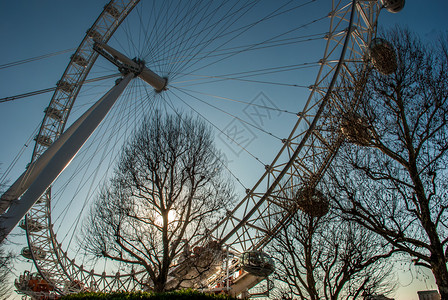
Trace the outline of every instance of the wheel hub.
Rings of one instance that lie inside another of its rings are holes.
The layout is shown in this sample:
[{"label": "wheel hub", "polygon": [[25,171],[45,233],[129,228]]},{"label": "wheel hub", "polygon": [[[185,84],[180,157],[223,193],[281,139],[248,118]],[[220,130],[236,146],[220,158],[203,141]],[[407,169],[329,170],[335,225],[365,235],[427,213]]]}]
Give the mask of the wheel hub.
[{"label": "wheel hub", "polygon": [[146,82],[154,88],[156,92],[161,92],[167,89],[167,79],[160,76],[148,68],[146,66],[144,60],[137,58],[131,59],[117,50],[106,44],[101,42],[95,41],[93,48],[94,50],[118,67],[119,71],[123,74],[133,73],[137,77],[141,78],[142,80]]}]

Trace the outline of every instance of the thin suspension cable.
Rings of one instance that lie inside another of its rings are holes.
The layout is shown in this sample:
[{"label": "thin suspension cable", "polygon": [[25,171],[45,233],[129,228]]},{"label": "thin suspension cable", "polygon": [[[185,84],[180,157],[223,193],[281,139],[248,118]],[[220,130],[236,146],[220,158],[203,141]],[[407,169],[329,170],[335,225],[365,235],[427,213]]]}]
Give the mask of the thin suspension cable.
[{"label": "thin suspension cable", "polygon": [[4,98],[0,98],[0,103],[2,103],[12,101],[19,99],[25,98],[37,95],[55,91],[57,87],[51,87],[53,88],[48,88],[35,91],[17,95],[13,96],[6,97]]},{"label": "thin suspension cable", "polygon": [[[176,18],[172,22],[173,26],[167,34],[171,35],[175,34],[178,37],[172,41],[174,42],[167,44],[167,39],[163,39],[163,46],[162,57],[165,59],[162,61],[167,61],[172,48],[177,49],[177,52],[184,50],[180,47],[184,42],[186,40],[190,42],[192,40],[188,37],[187,32],[182,30],[186,28],[194,28],[195,31],[202,19],[202,16],[200,19],[195,25],[196,26],[191,26],[192,18],[181,17],[181,13],[175,14]],[[183,16],[193,15],[195,16],[200,14],[200,11],[205,9],[204,14],[212,4],[210,0],[204,7],[199,7],[200,2],[195,3],[194,6],[183,12]],[[168,73],[173,72],[173,65],[168,69]],[[179,30],[174,31],[174,30],[180,26]],[[192,2],[187,2],[189,6]],[[184,23],[187,21],[188,25]],[[225,5],[222,2],[221,5]]]},{"label": "thin suspension cable", "polygon": [[[309,88],[309,84],[308,86],[294,84],[290,84],[278,82],[264,81],[258,80],[254,80],[239,78],[220,77],[218,76],[207,76],[204,78],[213,79],[217,79],[215,80],[211,80],[204,82],[205,81],[193,84],[189,84],[191,85],[189,86],[201,84],[210,83],[228,80],[238,81],[256,83],[263,84],[267,84],[281,86],[285,86],[303,88]],[[189,80],[192,81],[194,80]]]},{"label": "thin suspension cable", "polygon": [[[0,103],[2,103],[12,101],[19,99],[25,98],[37,95],[55,91],[58,87],[51,87],[53,88],[48,88],[35,91],[8,97],[2,98],[0,98]],[[83,82],[84,83],[89,83],[108,79],[116,77],[122,74],[118,73],[115,73],[117,74],[113,74],[95,78],[89,79]]]},{"label": "thin suspension cable", "polygon": [[[200,77],[197,79],[191,79],[182,81],[178,81],[174,83],[198,82],[194,84],[190,84],[190,86],[194,85],[230,80],[247,82],[267,84],[281,86],[285,86],[303,88],[309,88],[309,85],[304,85],[292,84],[280,82],[267,81],[246,79],[245,78],[249,77],[258,76],[262,76],[268,74],[283,72],[315,67],[319,63],[315,62],[313,63],[305,63],[295,66],[290,66],[273,68],[269,68],[262,70],[257,70],[245,72],[235,73],[226,75],[216,76],[204,75],[200,75],[184,74],[194,77]],[[234,77],[226,77],[230,75],[246,74],[249,73],[256,73],[254,74],[249,74],[244,76]],[[213,80],[204,81],[204,79],[215,79]],[[269,72],[265,72],[264,70],[273,70]],[[283,70],[280,69],[283,68]]]},{"label": "thin suspension cable", "polygon": [[[210,10],[207,9],[213,2],[209,2],[205,10],[202,6],[200,10],[196,9],[194,15],[199,15],[197,21],[192,25],[193,18],[187,18],[189,21],[187,26],[182,27],[182,31],[178,34],[177,40],[182,39],[180,43],[175,41],[169,49],[165,48],[166,52],[172,52],[173,49],[177,49],[174,55],[178,55],[179,52],[188,53],[188,57],[193,57],[198,54],[192,51],[201,47],[201,50],[214,39],[207,39],[208,36],[213,33],[213,29],[219,24],[228,23],[229,13],[231,9],[224,9],[225,2],[220,2],[220,5]],[[209,24],[217,12],[223,12],[225,10],[224,15],[219,17],[219,21]],[[171,65],[169,72],[175,72],[174,67],[179,67]],[[235,15],[235,12],[231,13]],[[196,45],[193,47],[190,45]],[[172,57],[173,55],[167,56]],[[183,14],[185,16],[189,15]]]},{"label": "thin suspension cable", "polygon": [[[188,49],[187,46],[191,49],[191,45],[196,43],[197,38],[199,37],[199,33],[203,32],[205,30],[200,28],[199,24],[205,19],[205,15],[212,2],[210,1],[207,6],[199,10],[196,6],[200,3],[195,4],[195,6],[191,8],[191,12],[185,14],[188,15],[198,15],[201,13],[199,20],[193,25],[193,18],[181,18],[182,24],[182,28],[187,30],[179,30],[177,34],[181,38],[177,38],[172,44],[171,48],[167,52],[167,59],[171,59],[173,56],[176,57],[181,53],[185,53]],[[216,13],[218,9],[226,4],[224,1],[213,11]],[[172,73],[175,67],[172,63],[168,71],[170,73]],[[170,52],[172,52],[172,49],[177,49],[174,53],[170,55]],[[187,21],[187,24],[184,22]],[[209,20],[212,18],[208,18]],[[193,36],[196,35],[196,37]]]},{"label": "thin suspension cable", "polygon": [[[325,16],[320,18],[319,18],[300,26],[296,28],[290,30],[286,32],[273,37],[261,42],[255,44],[247,49],[243,49],[230,54],[215,61],[199,67],[193,70],[191,73],[203,69],[226,59],[232,56],[234,56],[240,53],[245,52],[250,50],[258,45],[261,45],[265,43],[276,39],[277,38],[281,37],[291,32],[295,31],[299,29],[305,28],[310,25],[325,19],[327,17]],[[187,68],[187,69],[191,67],[192,65]],[[313,1],[315,0],[310,0]]]},{"label": "thin suspension cable", "polygon": [[59,51],[30,58],[17,61],[4,64],[0,65],[0,69],[4,69],[8,68],[27,63],[43,59],[62,54],[69,52],[72,52],[76,50],[76,48],[70,48],[72,49],[68,49]]},{"label": "thin suspension cable", "polygon": [[272,133],[267,131],[260,127],[248,122],[247,121],[240,118],[239,117],[228,112],[199,98],[189,93],[188,94],[185,90],[177,89],[181,92],[215,109],[241,122],[258,130],[268,135],[281,141],[283,140],[283,139],[277,136]]},{"label": "thin suspension cable", "polygon": [[[115,116],[111,116],[110,121],[104,124],[105,131],[109,131],[110,128],[112,132],[111,136],[115,136],[115,139],[108,139],[105,135],[97,134],[100,139],[99,145],[94,149],[94,153],[100,153],[99,148],[103,139],[105,139],[105,143],[103,147],[106,151],[102,151],[100,161],[105,161],[107,156],[111,153],[120,153],[120,151],[114,151],[120,143],[118,142],[123,136],[122,135],[114,134],[114,132],[118,133],[123,128],[122,124],[132,118],[125,117],[124,114],[130,110],[121,108],[132,101],[126,101],[124,100],[131,98],[130,93],[135,94],[135,88],[131,88],[131,91],[125,95],[123,95],[125,99],[121,99],[121,105],[115,109]],[[64,239],[68,236],[71,236],[67,246],[70,246],[74,236],[74,234],[80,223],[82,214],[86,208],[89,201],[94,195],[93,190],[96,190],[97,186],[94,186],[99,173],[99,168],[95,168],[95,170],[90,174],[91,180],[85,180],[85,184],[90,183],[87,194],[88,196],[84,198],[84,201],[81,209],[76,218],[76,220],[69,229]],[[113,163],[106,163],[107,169],[108,171],[113,165]],[[111,120],[118,120],[121,122],[121,126],[116,126],[117,124]],[[89,165],[95,159],[92,155],[88,161]],[[118,156],[119,154],[109,157],[110,162]],[[106,171],[102,177],[104,179],[107,173]],[[77,191],[78,193],[81,189],[80,187]],[[73,234],[69,234],[71,230]],[[87,168],[84,173],[87,173]]]},{"label": "thin suspension cable", "polygon": [[[196,57],[192,60],[200,60],[204,58],[218,57],[228,55],[237,54],[241,52],[239,49],[243,49],[244,52],[253,51],[282,46],[301,43],[314,41],[321,40],[325,33],[320,33],[318,34],[306,35],[300,36],[277,40],[268,41],[262,44],[258,43],[249,44],[226,48],[220,49],[215,50],[217,51],[203,51],[204,56],[199,56],[195,53]],[[181,62],[179,59],[186,59],[190,56],[184,55],[178,57],[176,53],[172,55],[167,58],[174,59],[178,59],[175,61],[170,61],[165,64],[173,64]],[[157,62],[162,61],[162,59],[152,61],[153,63]]]},{"label": "thin suspension cable", "polygon": [[[235,36],[230,36],[228,40],[223,42],[223,43],[214,49],[215,50],[220,48],[227,44],[231,40],[247,31],[258,23],[257,22],[244,26],[232,31],[228,32],[227,30],[241,18],[248,13],[253,9],[258,2],[254,2],[251,6],[245,7],[243,11],[241,7],[235,12],[231,12],[232,6],[227,12],[223,19],[229,18],[225,23],[220,26],[220,28],[217,28],[221,21],[216,22],[210,26],[199,32],[199,36],[205,30],[209,30],[201,39],[200,43],[196,43],[196,46],[189,52],[194,54],[189,60],[182,64],[178,64],[174,70],[175,73],[181,70],[187,69],[194,65],[198,61],[196,58],[203,50],[213,42],[219,39],[223,38],[227,35],[233,34],[234,32],[239,33]],[[239,11],[242,11],[240,15],[238,15]],[[211,33],[213,36],[209,37]]]},{"label": "thin suspension cable", "polygon": [[[225,3],[215,9],[209,14],[197,22],[197,26],[194,26],[195,30],[201,23],[202,30],[195,34],[195,39],[192,35],[187,42],[196,46],[188,48],[189,53],[194,55],[191,58],[182,64],[178,64],[172,68],[172,72],[176,72],[180,69],[183,69],[193,61],[197,61],[196,59],[197,55],[213,42],[218,39],[224,37],[227,29],[249,12],[252,8],[256,6],[257,2],[250,4],[244,5],[235,9],[236,4],[229,8],[227,10],[224,16],[220,17],[218,21],[209,25],[211,19]],[[203,19],[208,18],[208,21],[204,24]],[[185,49],[181,50],[185,52]]]},{"label": "thin suspension cable", "polygon": [[[103,157],[108,156],[119,145],[118,141],[127,136],[126,132],[137,123],[135,115],[139,114],[143,116],[153,113],[157,102],[155,97],[155,93],[153,89],[150,89],[150,94],[146,88],[145,92],[133,85],[132,90],[122,96],[128,99],[140,99],[144,101],[120,101],[121,105],[115,111],[120,115],[113,117],[111,117],[106,128],[112,128],[112,132],[111,136],[115,136],[115,142],[112,142],[112,139],[107,139],[107,145],[112,144],[113,146],[111,150],[110,147],[100,147],[106,149],[107,153],[103,154]],[[91,191],[93,187],[93,182],[96,182],[97,172],[96,170],[93,174],[89,175],[89,178],[85,178],[83,185],[84,187],[89,181],[91,184],[83,205],[81,212],[77,215],[76,220],[67,231],[67,232],[62,241],[63,241],[68,237],[70,237],[67,248],[69,247],[74,238],[74,234],[79,226],[81,219],[82,211],[85,210],[86,205],[93,196],[94,193]],[[64,219],[69,210],[70,205],[75,201],[75,194],[64,210],[65,212],[63,216],[61,213],[57,220],[61,218]],[[111,120],[118,120],[123,124],[119,126]],[[118,131],[123,128],[127,129],[119,135],[113,132],[119,133]],[[108,170],[113,167],[113,163],[107,163]],[[105,173],[99,181],[104,182],[106,174]],[[89,165],[93,159],[92,157],[91,159],[87,160],[86,164]],[[66,189],[70,180],[67,181],[63,188]],[[116,155],[114,157],[110,156],[109,160],[112,162]],[[82,187],[77,189],[76,195],[80,191]],[[96,153],[100,152],[99,149],[93,150]],[[85,151],[85,152],[89,152],[90,145]],[[132,96],[131,94],[135,95],[138,91],[140,95]],[[77,173],[76,169],[73,173]],[[148,104],[150,105],[144,105],[144,103]],[[109,131],[108,129],[103,130]],[[123,125],[125,123],[128,125]]]},{"label": "thin suspension cable", "polygon": [[[68,187],[70,182],[74,180],[76,175],[83,171],[82,180],[79,182],[75,192],[71,192],[72,196],[71,199],[56,219],[56,221],[65,219],[71,205],[76,201],[78,193],[89,184],[87,195],[84,199],[83,205],[74,222],[67,231],[62,241],[70,237],[68,244],[70,245],[73,239],[73,234],[77,229],[81,219],[81,215],[87,206],[90,199],[94,196],[94,191],[99,187],[95,185],[97,181],[103,182],[108,172],[113,166],[113,162],[119,154],[111,155],[114,153],[120,153],[114,150],[121,144],[120,140],[125,140],[127,128],[131,127],[129,123],[135,124],[129,120],[136,120],[130,117],[131,115],[135,117],[135,109],[131,114],[131,109],[122,107],[128,104],[136,106],[135,101],[126,101],[126,99],[136,99],[130,94],[136,94],[134,85],[123,97],[119,103],[123,103],[115,108],[113,114],[103,123],[99,127],[95,137],[99,137],[99,143],[93,150],[94,144],[89,144],[76,156],[79,163],[76,168],[60,190],[59,195],[63,194]],[[101,153],[100,161],[108,168],[98,180],[99,168],[95,168],[91,173],[88,167],[92,165],[92,161],[95,159],[95,155],[89,156],[92,153]],[[114,120],[118,120],[121,124],[128,123],[128,125],[122,125],[118,126]],[[100,133],[105,131],[112,132],[107,136]],[[108,136],[116,137],[113,139],[107,139]],[[124,128],[125,132],[119,132]]]},{"label": "thin suspension cable", "polygon": [[275,111],[282,113],[286,113],[290,114],[297,115],[297,113],[282,109],[267,106],[249,102],[235,99],[226,97],[219,96],[211,94],[183,88],[176,87],[177,89],[186,91],[187,92],[200,94],[206,96],[212,97],[217,99],[229,101],[243,104],[247,106],[251,106],[265,109]]},{"label": "thin suspension cable", "polygon": [[264,165],[267,165],[264,163],[257,157],[240,144],[240,143],[229,136],[229,135],[219,128],[212,122],[202,114],[199,112],[189,104],[180,97],[178,95],[174,94],[179,100],[200,116],[210,124],[221,133],[227,137],[230,140],[237,145],[245,152],[249,155],[251,156],[257,161],[264,166]]},{"label": "thin suspension cable", "polygon": [[34,130],[32,134],[30,136],[26,141],[12,161],[7,168],[2,174],[0,178],[0,183],[4,185],[7,179],[7,178],[25,151],[27,149],[33,138],[37,133],[40,127],[40,123]]},{"label": "thin suspension cable", "polygon": [[[245,186],[239,177],[230,169],[228,165],[219,159],[219,160],[221,163],[221,164],[237,182],[246,190],[247,188],[247,186]],[[190,106],[191,109],[196,113],[203,119],[208,123],[221,132],[216,126],[208,119],[202,114],[197,111]],[[174,105],[170,98],[170,102],[166,101],[166,103],[171,109],[175,113],[179,115],[178,111],[174,108]],[[180,99],[176,94],[175,96]],[[167,100],[166,97],[165,100]],[[235,143],[237,143],[236,140]]]},{"label": "thin suspension cable", "polygon": [[[316,0],[311,0],[305,3],[289,9],[281,11],[281,10],[286,4],[266,16],[255,22],[235,30],[229,33],[237,32],[236,36],[233,36],[226,41],[217,46],[214,50],[221,48],[229,43],[233,39],[240,36],[247,31],[258,24],[262,22],[270,19],[274,17],[285,13],[304,6],[310,4]],[[274,36],[257,44],[259,45],[276,39],[294,31],[304,28],[309,25],[326,18],[325,16],[312,21],[307,23],[296,28],[294,28],[284,33]],[[235,53],[224,57],[218,60],[199,67],[192,71],[193,72],[200,70],[209,66],[217,63],[230,57],[251,49],[251,48],[247,49],[243,49]],[[185,64],[181,69],[187,69],[191,68],[195,63],[189,65]],[[213,38],[216,39],[221,38],[220,36]],[[199,50],[196,54],[200,54]]]}]

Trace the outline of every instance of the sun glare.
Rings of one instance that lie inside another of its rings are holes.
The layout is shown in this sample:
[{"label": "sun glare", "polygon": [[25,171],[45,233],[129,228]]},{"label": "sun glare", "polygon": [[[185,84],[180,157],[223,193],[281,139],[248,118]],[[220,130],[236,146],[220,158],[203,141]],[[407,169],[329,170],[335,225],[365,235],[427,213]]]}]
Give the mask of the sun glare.
[{"label": "sun glare", "polygon": [[[176,211],[174,210],[170,210],[168,214],[168,222],[169,224],[176,220],[178,217],[178,215]],[[159,226],[161,226],[163,224],[163,220],[162,215],[157,215],[155,220],[155,224]]]}]

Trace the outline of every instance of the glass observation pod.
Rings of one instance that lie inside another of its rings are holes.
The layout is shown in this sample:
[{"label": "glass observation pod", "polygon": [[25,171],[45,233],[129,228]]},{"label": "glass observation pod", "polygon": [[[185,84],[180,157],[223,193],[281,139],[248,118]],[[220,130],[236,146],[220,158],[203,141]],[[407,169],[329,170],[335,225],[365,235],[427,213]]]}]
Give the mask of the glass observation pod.
[{"label": "glass observation pod", "polygon": [[384,6],[388,11],[392,13],[396,13],[402,10],[405,4],[405,0],[382,0],[382,2]]},{"label": "glass observation pod", "polygon": [[[31,251],[29,247],[24,247],[23,249],[22,247],[21,254],[22,256],[27,259],[33,259],[33,256]],[[40,260],[44,259],[46,256],[45,252],[39,249],[35,248],[33,248],[34,250],[34,258]]]},{"label": "glass observation pod", "polygon": [[262,277],[266,277],[270,275],[275,269],[275,264],[272,258],[267,254],[261,251],[249,251],[243,253],[241,259],[242,269],[251,274],[257,276]]},{"label": "glass observation pod", "polygon": [[[18,279],[15,280],[15,286],[19,292],[29,295],[38,296],[38,297],[32,299],[56,299],[56,297],[50,297],[55,295],[48,293],[54,290],[53,286],[50,285],[47,281],[43,279],[41,275],[37,273],[30,273],[29,271],[25,271],[23,275],[20,275]],[[33,292],[31,294],[28,292]]]},{"label": "glass observation pod", "polygon": [[19,224],[18,226],[24,230],[26,230],[28,224],[28,230],[32,232],[37,232],[42,230],[45,228],[40,223],[34,220],[29,218],[27,221],[28,223],[27,225],[25,219],[22,219]]},{"label": "glass observation pod", "polygon": [[356,114],[349,114],[342,117],[342,120],[340,129],[342,133],[346,138],[350,142],[356,144],[360,146],[367,146],[371,143],[372,139],[371,128],[367,119],[360,116]]},{"label": "glass observation pod", "polygon": [[300,209],[307,214],[313,217],[321,217],[327,214],[329,210],[329,201],[327,197],[325,197],[323,193],[317,189],[312,187],[306,187],[301,189],[297,192],[295,200],[299,208]]},{"label": "glass observation pod", "polygon": [[395,51],[393,46],[387,41],[381,38],[376,38],[371,41],[369,48],[369,53],[372,63],[377,70],[381,73],[385,75],[393,73],[397,68],[397,60]]}]

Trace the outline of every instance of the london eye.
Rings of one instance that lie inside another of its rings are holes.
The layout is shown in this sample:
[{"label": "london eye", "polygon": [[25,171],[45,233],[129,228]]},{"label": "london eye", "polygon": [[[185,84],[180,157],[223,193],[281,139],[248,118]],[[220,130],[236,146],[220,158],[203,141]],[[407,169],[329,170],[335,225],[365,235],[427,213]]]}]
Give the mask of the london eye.
[{"label": "london eye", "polygon": [[[396,67],[391,44],[375,36],[381,11],[399,12],[405,1],[339,1],[335,0],[283,1],[158,1],[113,0],[104,6],[74,53],[56,86],[34,141],[31,164],[1,197],[1,227],[10,232],[17,224],[26,231],[28,244],[22,251],[23,256],[34,261],[37,274],[24,273],[15,285],[24,294],[38,298],[83,291],[139,290],[146,274],[142,271],[126,273],[83,261],[73,242],[89,203],[95,196],[99,187],[111,174],[120,148],[142,119],[158,111],[172,113],[187,112],[202,119],[213,128],[216,142],[228,160],[221,163],[235,183],[239,197],[233,208],[210,229],[207,238],[195,240],[192,246],[203,247],[216,243],[226,262],[212,272],[201,285],[204,290],[223,289],[236,296],[246,293],[269,275],[276,266],[263,249],[298,210],[311,215],[324,215],[328,210],[328,202],[319,187],[321,179],[343,140],[362,135],[362,120],[356,119],[356,109],[363,86],[363,76],[373,69],[386,74]],[[334,96],[341,84],[353,86],[352,96],[344,100]],[[42,282],[39,291],[29,286],[31,280]]]}]

